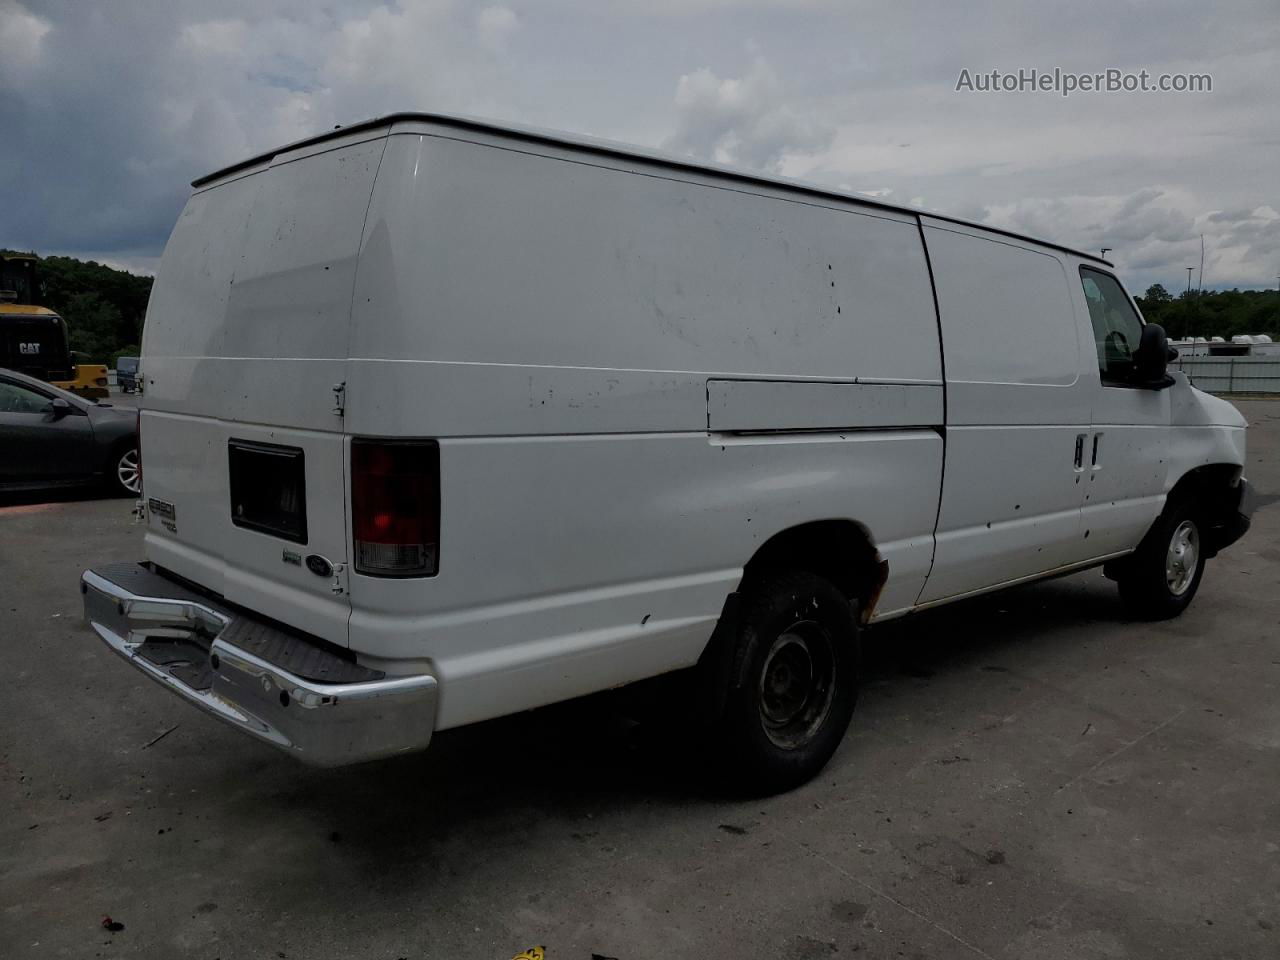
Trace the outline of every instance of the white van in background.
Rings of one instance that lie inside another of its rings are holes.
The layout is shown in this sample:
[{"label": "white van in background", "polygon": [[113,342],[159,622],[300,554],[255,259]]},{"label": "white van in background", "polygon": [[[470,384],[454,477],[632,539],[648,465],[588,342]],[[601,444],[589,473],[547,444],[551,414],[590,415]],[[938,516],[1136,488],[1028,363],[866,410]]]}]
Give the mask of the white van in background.
[{"label": "white van in background", "polygon": [[85,613],[96,634],[145,673],[209,712],[314,764],[337,765],[426,747],[432,733],[694,666],[716,759],[758,790],[782,789],[815,774],[837,748],[854,708],[860,626],[1017,583],[1103,564],[1141,615],[1176,616],[1193,598],[1207,559],[1246,530],[1245,422],[1232,406],[1167,373],[1164,332],[1144,322],[1107,263],[1086,253],[885,203],[578,138],[436,115],[402,114],[344,128],[199,179],[165,250],[147,315],[141,368],[146,562],[85,572]]}]

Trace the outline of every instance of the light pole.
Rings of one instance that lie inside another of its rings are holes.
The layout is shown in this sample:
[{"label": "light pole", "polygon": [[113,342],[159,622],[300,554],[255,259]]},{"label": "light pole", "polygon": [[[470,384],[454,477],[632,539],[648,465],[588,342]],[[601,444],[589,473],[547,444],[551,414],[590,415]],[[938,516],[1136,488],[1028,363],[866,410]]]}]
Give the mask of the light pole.
[{"label": "light pole", "polygon": [[[1186,269],[1188,274],[1186,298],[1190,302],[1190,292],[1192,273],[1195,267],[1189,266]],[[1188,327],[1191,331],[1195,329],[1194,323],[1198,318],[1198,309],[1196,315],[1188,324]]]}]

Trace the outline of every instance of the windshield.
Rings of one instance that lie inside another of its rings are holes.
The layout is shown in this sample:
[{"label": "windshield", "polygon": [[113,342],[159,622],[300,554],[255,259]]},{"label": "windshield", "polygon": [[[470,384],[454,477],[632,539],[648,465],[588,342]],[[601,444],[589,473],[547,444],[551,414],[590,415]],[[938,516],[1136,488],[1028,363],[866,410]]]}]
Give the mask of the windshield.
[{"label": "windshield", "polygon": [[38,302],[38,281],[36,273],[36,262],[34,258],[18,256],[14,257],[4,256],[0,258],[0,290],[8,292],[12,296],[11,303],[30,304]]}]

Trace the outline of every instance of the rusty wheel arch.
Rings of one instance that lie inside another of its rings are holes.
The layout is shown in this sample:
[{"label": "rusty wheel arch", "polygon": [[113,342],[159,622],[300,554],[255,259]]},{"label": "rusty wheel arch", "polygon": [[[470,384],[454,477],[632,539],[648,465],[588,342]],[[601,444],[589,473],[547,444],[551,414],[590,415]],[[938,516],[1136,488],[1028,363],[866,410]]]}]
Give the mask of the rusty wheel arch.
[{"label": "rusty wheel arch", "polygon": [[762,572],[792,569],[804,570],[828,580],[850,600],[857,602],[859,617],[864,624],[870,620],[888,575],[888,565],[880,555],[870,531],[863,523],[847,518],[833,518],[805,523],[779,531],[761,545],[745,566],[740,591],[747,582]]}]

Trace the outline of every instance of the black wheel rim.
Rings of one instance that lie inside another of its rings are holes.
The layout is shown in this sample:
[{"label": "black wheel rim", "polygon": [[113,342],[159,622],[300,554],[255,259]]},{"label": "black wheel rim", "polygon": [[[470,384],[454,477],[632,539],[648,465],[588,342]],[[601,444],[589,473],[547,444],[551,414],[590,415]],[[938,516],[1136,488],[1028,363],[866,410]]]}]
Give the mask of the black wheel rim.
[{"label": "black wheel rim", "polygon": [[830,711],[835,689],[835,653],[831,638],[823,626],[815,621],[805,620],[794,623],[778,635],[765,656],[759,679],[758,700],[761,723],[765,733],[774,744],[785,749],[797,749],[807,744],[821,727]]}]

